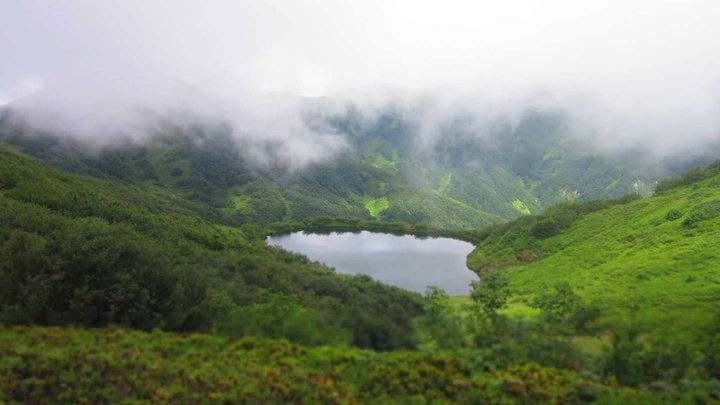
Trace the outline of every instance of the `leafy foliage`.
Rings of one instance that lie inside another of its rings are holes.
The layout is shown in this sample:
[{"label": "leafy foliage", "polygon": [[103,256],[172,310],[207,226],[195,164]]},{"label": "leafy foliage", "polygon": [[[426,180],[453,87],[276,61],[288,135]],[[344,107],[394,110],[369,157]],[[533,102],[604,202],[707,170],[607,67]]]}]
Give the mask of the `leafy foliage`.
[{"label": "leafy foliage", "polygon": [[705,170],[699,167],[697,167],[689,171],[678,177],[667,179],[660,181],[656,187],[656,191],[658,193],[682,186],[690,184],[695,183],[705,178]]},{"label": "leafy foliage", "polygon": [[117,329],[83,330],[33,327],[0,329],[0,400],[6,402],[57,403],[118,403],[122,402],[205,403],[404,403],[428,401],[439,403],[459,403],[478,402],[486,404],[623,402],[638,401],[681,401],[685,398],[709,398],[713,385],[701,382],[693,389],[661,394],[604,383],[595,377],[530,363],[515,364],[493,370],[490,362],[473,356],[473,360],[447,353],[398,352],[385,353],[343,348],[306,348],[278,340],[247,338],[231,343],[221,337],[206,335],[180,335],[156,332],[146,333]]},{"label": "leafy foliage", "polygon": [[489,315],[494,316],[498,310],[504,307],[511,294],[508,288],[509,284],[509,280],[505,274],[501,271],[495,270],[492,270],[482,273],[482,280],[472,282],[472,290],[470,296],[477,306],[483,310]]}]

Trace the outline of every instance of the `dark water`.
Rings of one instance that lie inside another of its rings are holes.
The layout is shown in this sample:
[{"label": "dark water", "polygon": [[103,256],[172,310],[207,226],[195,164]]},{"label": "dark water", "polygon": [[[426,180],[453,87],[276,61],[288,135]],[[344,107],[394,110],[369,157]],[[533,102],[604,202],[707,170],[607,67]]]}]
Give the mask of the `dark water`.
[{"label": "dark water", "polygon": [[289,251],[303,254],[310,258],[335,268],[338,273],[351,274],[366,274],[381,282],[422,293],[428,285],[439,286],[451,295],[468,295],[470,282],[479,278],[466,267],[466,257],[473,249],[472,244],[448,238],[419,238],[407,235],[401,236],[363,231],[359,233],[342,232],[323,235],[297,232],[291,234],[268,237],[268,244],[279,246]]}]

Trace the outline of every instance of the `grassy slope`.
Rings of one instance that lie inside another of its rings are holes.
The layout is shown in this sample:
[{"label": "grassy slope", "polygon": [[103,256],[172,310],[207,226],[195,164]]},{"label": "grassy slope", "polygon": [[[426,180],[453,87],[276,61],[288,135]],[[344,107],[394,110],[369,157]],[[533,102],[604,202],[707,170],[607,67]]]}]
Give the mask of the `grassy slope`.
[{"label": "grassy slope", "polygon": [[[550,290],[557,283],[565,281],[571,284],[578,294],[602,306],[610,318],[626,317],[635,306],[640,323],[654,327],[671,321],[676,326],[702,326],[716,310],[720,297],[720,208],[720,175],[717,168],[707,170],[704,180],[662,192],[652,197],[586,214],[557,235],[542,240],[531,237],[532,221],[520,221],[503,232],[485,239],[469,257],[469,264],[473,269],[489,264],[508,269],[516,295],[515,311],[523,311],[521,303]],[[525,264],[520,257],[524,254],[529,261],[538,256],[542,259]]]}]

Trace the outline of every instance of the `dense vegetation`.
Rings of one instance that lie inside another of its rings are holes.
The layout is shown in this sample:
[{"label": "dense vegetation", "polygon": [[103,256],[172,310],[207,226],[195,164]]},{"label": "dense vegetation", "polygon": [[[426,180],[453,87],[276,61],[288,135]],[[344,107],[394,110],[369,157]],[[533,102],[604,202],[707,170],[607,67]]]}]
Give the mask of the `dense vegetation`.
[{"label": "dense vegetation", "polygon": [[497,370],[481,358],[459,357],[450,353],[397,352],[383,353],[354,349],[328,347],[309,349],[286,342],[245,338],[235,342],[208,335],[177,335],[162,333],[149,334],[117,329],[89,330],[45,328],[10,328],[0,332],[0,401],[94,404],[128,401],[184,403],[420,403],[431,401],[438,403],[468,402],[494,404],[540,402],[557,403],[574,403],[595,400],[611,403],[679,398],[708,398],[696,386],[694,394],[677,394],[653,395],[613,384],[603,384],[590,376],[531,364],[519,365]]},{"label": "dense vegetation", "polygon": [[[291,333],[301,341],[306,338],[303,331],[291,331],[295,327],[315,328],[324,340],[305,342],[314,344],[332,342],[343,336],[359,346],[387,349],[413,346],[411,318],[420,312],[419,296],[378,283],[366,277],[341,276],[303,257],[265,246],[261,230],[254,226],[232,227],[205,220],[193,211],[193,206],[171,192],[153,187],[130,187],[114,182],[69,174],[49,168],[12,152],[0,151],[0,286],[1,318],[4,323],[101,326],[115,324],[145,329],[160,328],[178,331],[207,331],[234,323],[233,317],[247,317],[249,312],[268,328],[257,333],[278,337]],[[295,323],[278,332],[271,330],[279,318]],[[283,317],[277,311],[288,311],[298,318]]]},{"label": "dense vegetation", "polygon": [[[562,115],[528,112],[516,127],[499,125],[484,137],[470,136],[472,125],[461,119],[448,123],[430,151],[412,142],[416,122],[395,110],[368,120],[349,109],[346,115],[327,118],[351,142],[352,151],[291,173],[281,167],[259,169],[246,162],[227,127],[166,127],[145,145],[130,144],[89,152],[73,142],[26,129],[0,116],[0,138],[7,143],[0,151],[0,326],[0,364],[0,401],[106,403],[127,401],[164,402],[299,402],[656,403],[660,402],[713,403],[720,401],[720,329],[718,264],[720,247],[720,166],[715,164],[660,183],[650,199],[627,193],[648,191],[632,177],[638,170],[578,149],[569,139]],[[359,230],[450,236],[478,244],[468,263],[482,275],[469,297],[448,297],[441,289],[429,288],[425,297],[378,283],[367,277],[337,275],[325,266],[265,244],[265,235],[296,230],[322,231]],[[539,211],[549,205],[540,215],[526,215],[505,224],[500,220]],[[609,200],[584,200],[589,196],[617,197]]]},{"label": "dense vegetation", "polygon": [[11,328],[0,330],[0,400],[46,403],[57,401],[79,403],[107,403],[123,401],[271,403],[357,403],[520,403],[713,403],[720,400],[719,368],[720,344],[717,326],[694,336],[697,340],[691,347],[667,340],[639,341],[634,333],[616,335],[604,353],[592,355],[580,351],[571,340],[579,335],[595,333],[592,322],[598,315],[565,285],[541,297],[535,304],[541,314],[534,320],[518,321],[499,312],[512,295],[506,275],[494,271],[473,286],[472,304],[460,312],[440,289],[429,289],[424,302],[425,315],[418,320],[422,350],[382,353],[336,346],[309,348],[283,341],[243,337],[239,341],[222,336],[132,332],[120,329],[85,330],[48,328]]}]

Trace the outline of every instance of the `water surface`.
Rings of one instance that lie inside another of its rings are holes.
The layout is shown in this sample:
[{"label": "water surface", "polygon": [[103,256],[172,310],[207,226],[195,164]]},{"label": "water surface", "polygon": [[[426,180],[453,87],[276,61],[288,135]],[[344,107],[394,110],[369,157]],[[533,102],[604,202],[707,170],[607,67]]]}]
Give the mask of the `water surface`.
[{"label": "water surface", "polygon": [[451,295],[467,295],[470,282],[478,279],[477,275],[466,267],[466,257],[473,249],[473,245],[467,242],[446,238],[420,238],[408,235],[402,236],[364,231],[357,233],[348,232],[324,234],[312,234],[299,232],[283,235],[268,237],[268,244],[279,246],[289,251],[304,254],[312,260],[318,261],[334,268],[338,273],[351,274],[364,274],[382,282],[422,293],[428,285],[439,286]]}]

